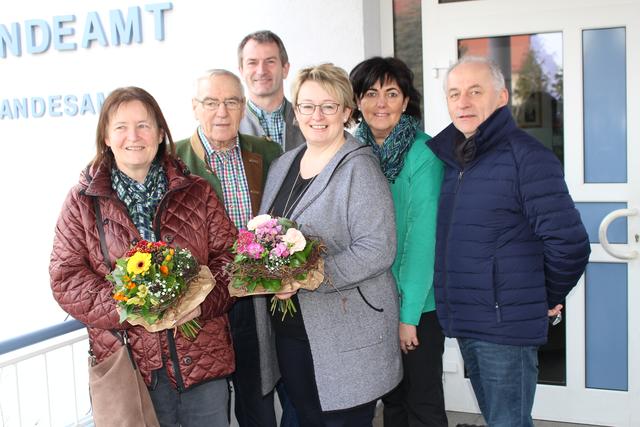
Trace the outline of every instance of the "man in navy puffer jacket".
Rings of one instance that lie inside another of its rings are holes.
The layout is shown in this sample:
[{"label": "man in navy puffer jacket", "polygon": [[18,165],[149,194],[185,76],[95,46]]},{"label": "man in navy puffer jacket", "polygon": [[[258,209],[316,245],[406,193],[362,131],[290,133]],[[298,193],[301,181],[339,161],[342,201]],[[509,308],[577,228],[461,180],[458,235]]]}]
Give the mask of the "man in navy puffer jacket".
[{"label": "man in navy puffer jacket", "polygon": [[552,152],[535,139],[517,127],[507,106],[508,96],[502,73],[492,61],[479,57],[464,57],[449,69],[446,82],[447,105],[453,123],[426,144],[447,165],[439,204],[434,285],[439,320],[447,336],[457,338],[482,414],[490,426],[533,426],[531,415],[537,378],[537,348],[546,342],[549,320],[561,313],[565,298],[584,272],[590,252],[588,236],[567,189],[561,164]]}]

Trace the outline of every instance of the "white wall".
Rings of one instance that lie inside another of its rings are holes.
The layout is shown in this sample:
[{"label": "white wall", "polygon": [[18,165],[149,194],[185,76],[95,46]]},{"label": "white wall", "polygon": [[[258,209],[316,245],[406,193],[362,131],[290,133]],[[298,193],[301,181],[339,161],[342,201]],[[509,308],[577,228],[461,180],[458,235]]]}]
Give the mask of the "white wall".
[{"label": "white wall", "polygon": [[[3,162],[0,168],[1,196],[0,217],[3,228],[0,244],[1,280],[0,315],[5,326],[0,331],[0,340],[62,321],[65,316],[52,299],[49,286],[48,266],[54,227],[64,197],[94,153],[94,139],[97,114],[66,115],[63,106],[54,108],[55,117],[48,113],[40,117],[15,117],[12,106],[13,98],[40,98],[88,95],[95,104],[98,91],[106,95],[117,86],[135,85],[143,87],[155,96],[163,110],[176,140],[189,136],[197,125],[191,113],[192,82],[194,77],[208,68],[224,68],[237,71],[236,48],[242,37],[253,30],[270,29],[282,37],[290,55],[291,70],[286,89],[299,68],[322,62],[333,62],[348,71],[368,54],[376,54],[375,39],[368,33],[379,30],[376,20],[379,13],[368,13],[374,21],[363,22],[363,8],[378,7],[378,1],[358,0],[248,0],[196,2],[175,0],[169,2],[142,0],[123,1],[71,0],[66,1],[24,0],[4,8],[0,20],[0,54],[2,50],[2,25],[10,33],[17,22],[21,30],[21,55],[17,58],[9,47],[0,61],[0,136],[3,145]],[[59,42],[78,44],[74,50],[57,50],[53,44],[44,53],[28,54],[24,27],[27,20],[45,20],[50,28],[54,27],[54,16],[75,15],[75,22],[63,17],[62,30],[75,33],[62,37]],[[132,6],[140,9],[143,42],[117,46],[111,45],[110,10],[120,10],[126,19]],[[101,22],[109,45],[105,47],[94,41],[87,49],[82,45],[89,11]],[[145,5],[170,5],[172,9],[164,12],[164,41],[154,39],[155,24],[153,14],[145,10]]]}]

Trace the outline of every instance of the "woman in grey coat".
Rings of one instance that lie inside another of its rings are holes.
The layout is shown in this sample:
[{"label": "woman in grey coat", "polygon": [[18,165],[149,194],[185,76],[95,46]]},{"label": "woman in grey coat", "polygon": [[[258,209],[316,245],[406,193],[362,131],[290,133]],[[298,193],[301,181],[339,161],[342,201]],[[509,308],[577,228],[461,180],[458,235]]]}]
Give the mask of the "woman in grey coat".
[{"label": "woman in grey coat", "polygon": [[302,426],[371,426],[377,399],[397,385],[401,378],[401,361],[398,343],[398,295],[391,271],[396,245],[394,213],[390,191],[371,149],[360,144],[344,130],[354,106],[353,95],[346,71],[329,64],[300,70],[291,90],[297,120],[307,143],[283,155],[272,164],[265,187],[261,211],[297,221],[305,235],[318,236],[328,248],[325,256],[325,282],[315,291],[301,290],[286,294],[279,294],[279,298],[291,298],[299,311],[292,317],[270,316],[263,298],[256,305],[261,353],[262,383],[266,390],[276,382],[279,369]]}]

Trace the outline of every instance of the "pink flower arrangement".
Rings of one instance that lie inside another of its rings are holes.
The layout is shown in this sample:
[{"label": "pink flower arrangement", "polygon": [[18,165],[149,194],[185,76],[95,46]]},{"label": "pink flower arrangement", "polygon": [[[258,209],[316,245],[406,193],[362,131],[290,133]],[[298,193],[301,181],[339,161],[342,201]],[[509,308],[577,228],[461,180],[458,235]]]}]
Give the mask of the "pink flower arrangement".
[{"label": "pink flower arrangement", "polygon": [[243,262],[246,258],[254,260],[263,260],[266,266],[275,269],[283,265],[289,265],[293,259],[288,258],[294,254],[304,250],[307,244],[306,240],[301,232],[296,228],[294,223],[284,218],[274,218],[265,214],[256,217],[249,222],[246,230],[241,230],[233,249],[236,256],[236,262]]},{"label": "pink flower arrangement", "polygon": [[[323,275],[322,261],[320,255],[323,247],[318,240],[305,238],[295,222],[284,218],[275,218],[268,215],[259,215],[247,223],[247,230],[241,230],[233,247],[234,261],[228,265],[227,269],[233,277],[229,287],[231,295],[236,296],[281,292],[289,290],[295,281],[306,289],[315,289],[322,281]],[[272,305],[272,313],[277,305],[284,314],[295,310],[290,300]]]}]

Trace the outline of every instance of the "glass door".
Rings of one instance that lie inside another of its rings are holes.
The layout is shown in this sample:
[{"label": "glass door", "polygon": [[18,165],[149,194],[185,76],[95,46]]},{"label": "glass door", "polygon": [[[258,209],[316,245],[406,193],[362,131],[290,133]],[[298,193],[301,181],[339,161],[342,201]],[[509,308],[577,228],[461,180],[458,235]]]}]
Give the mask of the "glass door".
[{"label": "glass door", "polygon": [[[570,422],[622,426],[640,425],[640,312],[631,304],[640,301],[640,261],[638,257],[640,235],[640,176],[638,161],[640,157],[639,85],[636,78],[640,70],[640,3],[629,0],[567,0],[560,2],[553,0],[521,1],[483,0],[448,3],[436,0],[422,0],[425,116],[425,129],[433,136],[450,123],[444,98],[443,83],[446,68],[462,54],[489,55],[502,66],[510,91],[512,111],[519,126],[550,148],[564,164],[566,180],[589,232],[593,254],[586,273],[567,299],[565,322],[550,329],[549,344],[541,348],[539,381],[533,418]],[[445,390],[448,410],[479,412],[455,341],[448,339],[445,354]]]}]

